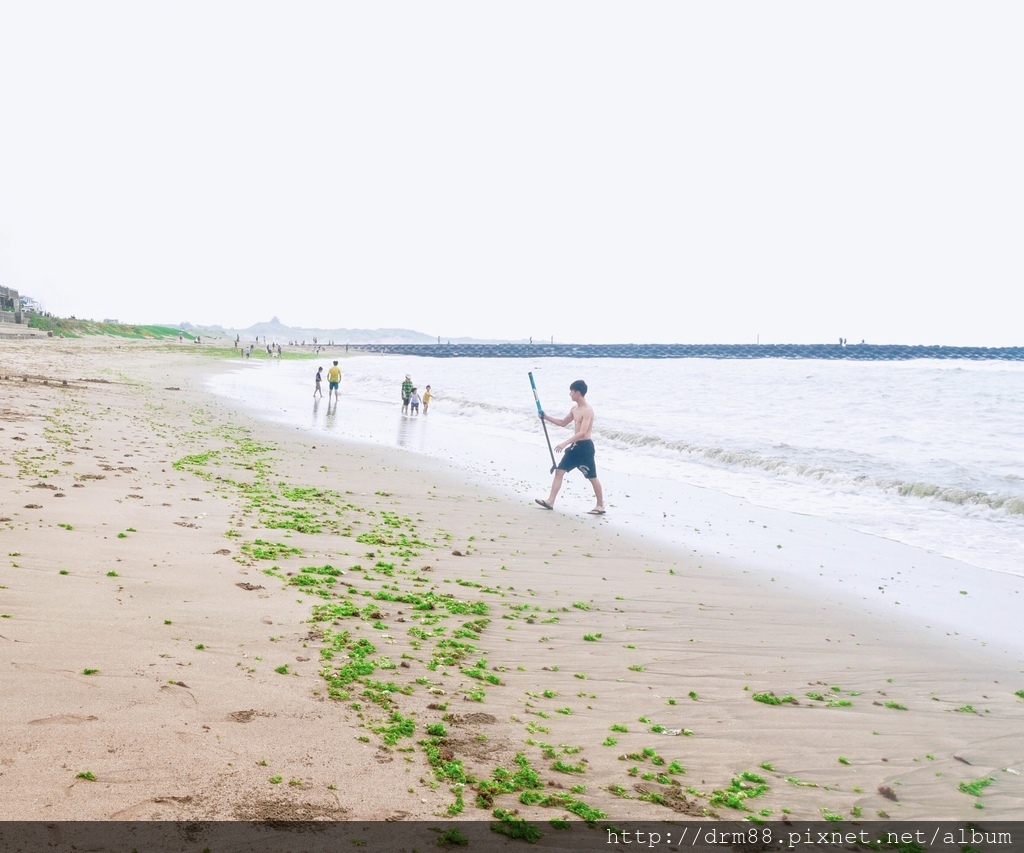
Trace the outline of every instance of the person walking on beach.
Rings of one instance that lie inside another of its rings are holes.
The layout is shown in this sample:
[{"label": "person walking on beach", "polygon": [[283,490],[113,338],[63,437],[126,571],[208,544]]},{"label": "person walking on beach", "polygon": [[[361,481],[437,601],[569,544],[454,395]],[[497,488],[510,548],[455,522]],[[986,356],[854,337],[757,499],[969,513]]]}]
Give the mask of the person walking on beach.
[{"label": "person walking on beach", "polygon": [[570,397],[575,405],[564,418],[553,418],[541,412],[541,419],[561,427],[573,424],[574,432],[571,438],[556,445],[555,452],[565,451],[555,470],[550,493],[546,500],[536,499],[536,503],[546,509],[551,510],[561,487],[565,473],[578,468],[591,485],[595,493],[596,506],[588,512],[593,515],[604,515],[603,490],[596,473],[595,450],[591,435],[594,419],[594,411],[585,398],[588,388],[584,380],[577,380],[570,384]]},{"label": "person walking on beach", "polygon": [[427,385],[424,393],[422,396],[423,409],[423,413],[425,416],[428,412],[429,404],[432,397],[431,390],[431,386]]},{"label": "person walking on beach", "polygon": [[329,392],[328,395],[329,404],[333,392],[335,402],[338,402],[339,392],[339,388],[341,372],[336,359],[328,371]]},{"label": "person walking on beach", "polygon": [[410,375],[406,374],[405,379],[402,384],[401,388],[402,410],[402,414],[407,414],[411,395],[413,390],[413,386]]},{"label": "person walking on beach", "polygon": [[322,373],[323,369],[322,366],[318,368],[315,378],[315,390],[313,395],[315,399],[319,395],[322,399],[322,389],[321,385],[322,381]]},{"label": "person walking on beach", "polygon": [[419,415],[420,397],[415,386],[412,390],[410,397],[411,413],[413,415]]}]

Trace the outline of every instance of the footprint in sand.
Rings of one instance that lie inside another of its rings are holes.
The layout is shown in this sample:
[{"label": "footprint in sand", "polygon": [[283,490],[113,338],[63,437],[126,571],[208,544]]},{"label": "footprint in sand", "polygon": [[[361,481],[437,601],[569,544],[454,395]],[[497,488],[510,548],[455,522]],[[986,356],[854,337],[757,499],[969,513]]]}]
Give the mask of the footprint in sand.
[{"label": "footprint in sand", "polygon": [[94,715],[84,716],[72,714],[62,714],[49,717],[35,719],[28,721],[28,725],[55,724],[79,724],[98,720],[99,718]]},{"label": "footprint in sand", "polygon": [[250,722],[256,717],[269,717],[274,716],[267,712],[260,711],[253,709],[232,712],[228,715],[228,719],[235,722],[244,723]]}]

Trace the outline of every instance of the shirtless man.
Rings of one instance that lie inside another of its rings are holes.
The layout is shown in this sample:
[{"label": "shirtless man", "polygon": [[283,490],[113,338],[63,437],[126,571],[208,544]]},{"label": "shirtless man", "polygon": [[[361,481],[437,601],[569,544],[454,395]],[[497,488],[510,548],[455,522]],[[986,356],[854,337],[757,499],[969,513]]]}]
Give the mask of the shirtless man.
[{"label": "shirtless man", "polygon": [[587,384],[582,380],[576,380],[570,386],[570,396],[574,405],[568,415],[560,419],[551,417],[542,412],[540,416],[545,421],[563,427],[573,423],[574,433],[571,438],[555,446],[557,453],[567,449],[556,467],[549,497],[545,500],[536,499],[536,503],[545,508],[551,510],[561,487],[564,474],[577,467],[589,481],[595,493],[596,506],[588,512],[593,515],[602,515],[606,512],[603,502],[603,491],[596,474],[594,447],[591,434],[594,418],[594,409],[586,402]]}]

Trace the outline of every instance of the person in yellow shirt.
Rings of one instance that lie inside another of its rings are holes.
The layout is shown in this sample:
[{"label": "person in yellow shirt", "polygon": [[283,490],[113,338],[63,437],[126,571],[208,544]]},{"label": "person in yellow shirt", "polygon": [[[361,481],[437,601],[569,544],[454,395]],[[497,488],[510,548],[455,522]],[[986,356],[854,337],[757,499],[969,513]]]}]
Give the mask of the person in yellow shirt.
[{"label": "person in yellow shirt", "polygon": [[421,398],[423,407],[423,414],[426,415],[428,411],[429,404],[432,397],[431,390],[431,386],[427,385],[424,393]]},{"label": "person in yellow shirt", "polygon": [[332,392],[336,403],[338,401],[340,378],[341,372],[336,359],[329,370],[327,375],[329,386],[328,400],[330,401]]}]

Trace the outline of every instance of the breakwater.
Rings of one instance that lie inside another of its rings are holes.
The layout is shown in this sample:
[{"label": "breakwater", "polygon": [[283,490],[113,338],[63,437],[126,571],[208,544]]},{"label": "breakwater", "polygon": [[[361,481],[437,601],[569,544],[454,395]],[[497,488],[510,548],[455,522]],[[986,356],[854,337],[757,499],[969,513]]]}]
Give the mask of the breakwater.
[{"label": "breakwater", "polygon": [[868,361],[926,359],[955,359],[1024,361],[1024,347],[961,347],[932,345],[810,344],[806,345],[784,344],[586,344],[500,343],[496,344],[372,344],[346,345],[347,351],[443,358],[603,358],[667,359],[676,358],[757,359],[769,358]]}]

